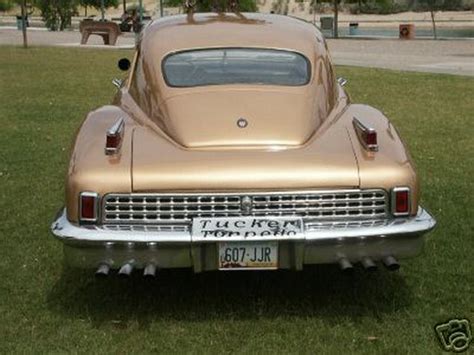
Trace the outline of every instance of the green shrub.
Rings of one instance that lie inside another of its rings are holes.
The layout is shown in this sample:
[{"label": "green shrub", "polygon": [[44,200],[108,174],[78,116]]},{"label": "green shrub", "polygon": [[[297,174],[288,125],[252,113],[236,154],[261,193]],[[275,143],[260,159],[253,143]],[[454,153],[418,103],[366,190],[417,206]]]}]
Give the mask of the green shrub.
[{"label": "green shrub", "polygon": [[72,16],[77,13],[77,7],[78,3],[77,0],[36,0],[35,6],[40,10],[42,18],[47,28],[52,31],[61,31],[70,26]]},{"label": "green shrub", "polygon": [[272,11],[278,14],[280,14],[287,15],[289,10],[289,1],[287,0],[276,0],[272,5]]},{"label": "green shrub", "polygon": [[397,3],[391,0],[365,0],[361,2],[360,13],[377,14],[386,14],[402,12],[408,10],[408,6]]},{"label": "green shrub", "polygon": [[[133,5],[128,5],[126,8],[127,13],[130,13],[134,11],[139,12],[140,12],[140,8],[139,4],[131,4]],[[144,14],[146,11],[145,7],[143,6],[142,5],[141,9]],[[117,0],[116,2],[118,2]]]},{"label": "green shrub", "polygon": [[12,9],[14,5],[12,1],[6,0],[0,0],[0,12],[3,12],[8,11]]},{"label": "green shrub", "polygon": [[[78,0],[80,5],[84,7],[91,7],[97,10],[101,8],[101,1],[99,0]],[[107,8],[112,7],[117,8],[119,4],[118,0],[104,0],[104,4],[105,8]]]},{"label": "green shrub", "polygon": [[0,12],[4,12],[13,9],[14,4],[13,1],[9,0],[0,0]]},{"label": "green shrub", "polygon": [[452,11],[465,10],[465,6],[463,0],[417,0],[414,2],[413,9],[415,11],[430,11],[432,8],[436,11]]}]

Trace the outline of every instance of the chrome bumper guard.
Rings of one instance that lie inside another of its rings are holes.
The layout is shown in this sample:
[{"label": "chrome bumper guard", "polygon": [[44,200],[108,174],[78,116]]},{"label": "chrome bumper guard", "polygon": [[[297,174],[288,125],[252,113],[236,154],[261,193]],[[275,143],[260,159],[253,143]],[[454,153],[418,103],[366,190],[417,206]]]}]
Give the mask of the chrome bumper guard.
[{"label": "chrome bumper guard", "polygon": [[217,244],[223,241],[279,241],[279,268],[301,269],[306,264],[334,263],[343,258],[356,262],[365,257],[369,257],[378,260],[390,255],[400,258],[413,257],[421,252],[423,245],[422,235],[435,227],[436,221],[428,212],[420,207],[416,216],[412,217],[381,220],[316,222],[305,222],[305,231],[302,235],[288,237],[242,238],[244,237],[221,238],[209,237],[205,239],[199,239],[192,236],[190,227],[182,226],[163,228],[153,228],[126,226],[122,228],[115,226],[95,226],[91,225],[77,226],[69,223],[64,209],[51,226],[52,233],[64,243],[66,261],[73,266],[84,267],[95,267],[104,262],[117,269],[124,263],[133,263],[138,269],[152,262],[160,268],[193,267],[196,272],[217,269]]}]

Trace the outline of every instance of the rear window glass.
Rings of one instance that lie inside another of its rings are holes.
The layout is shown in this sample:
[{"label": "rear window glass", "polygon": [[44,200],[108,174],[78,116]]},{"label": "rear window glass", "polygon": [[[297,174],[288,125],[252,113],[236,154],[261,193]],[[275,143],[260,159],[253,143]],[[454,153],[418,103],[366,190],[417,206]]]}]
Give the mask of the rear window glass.
[{"label": "rear window glass", "polygon": [[169,86],[178,87],[187,87],[211,85],[252,84],[294,86],[300,86],[308,83],[310,76],[310,67],[309,62],[303,55],[289,51],[265,49],[243,49],[232,48],[228,49],[210,49],[179,52],[167,56],[163,62],[163,70],[165,80]]}]

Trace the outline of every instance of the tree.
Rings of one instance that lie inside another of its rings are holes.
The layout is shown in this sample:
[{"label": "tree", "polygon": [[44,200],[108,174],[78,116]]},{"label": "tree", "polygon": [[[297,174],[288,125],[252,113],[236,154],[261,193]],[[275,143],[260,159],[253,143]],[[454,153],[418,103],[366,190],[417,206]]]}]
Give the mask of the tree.
[{"label": "tree", "polygon": [[41,12],[41,16],[47,28],[52,31],[62,31],[71,24],[71,19],[73,15],[77,13],[78,0],[36,0],[35,5]]},{"label": "tree", "polygon": [[338,22],[339,6],[340,0],[333,0],[334,12],[334,38],[338,38]]},{"label": "tree", "polygon": [[[97,10],[101,9],[101,0],[79,0],[79,4],[82,6],[87,10],[88,7],[91,7]],[[112,7],[117,8],[119,4],[119,0],[103,0],[103,2],[104,8],[108,8]],[[126,11],[125,4],[124,6],[124,12]]]},{"label": "tree", "polygon": [[[338,39],[338,23],[339,5],[341,1],[342,0],[331,0],[332,4],[333,4],[334,18],[333,29],[334,37]],[[315,15],[316,11],[316,5],[325,1],[321,0],[312,0],[310,3],[311,8],[312,6],[313,11],[313,15]],[[315,22],[315,18],[313,16],[313,22]]]},{"label": "tree", "polygon": [[3,12],[11,10],[13,7],[13,2],[8,0],[0,0],[0,12]]},{"label": "tree", "polygon": [[363,4],[366,5],[364,4],[368,1],[366,0],[345,0],[344,3],[347,4],[352,4],[356,3],[357,4],[358,12],[361,13],[363,9]]},{"label": "tree", "polygon": [[[359,12],[362,12],[363,6],[369,4],[373,6],[377,7],[381,9],[385,9],[385,11],[391,11],[393,7],[393,0],[344,0],[344,3],[357,3],[359,8]],[[338,38],[339,34],[338,33],[338,25],[339,5],[341,4],[341,0],[332,0],[334,10],[334,38]]]},{"label": "tree", "polygon": [[272,3],[272,12],[274,13],[286,15],[288,14],[289,6],[289,0],[277,0]]},{"label": "tree", "polygon": [[8,11],[12,9],[15,5],[20,5],[21,13],[21,18],[22,24],[21,22],[22,27],[23,43],[24,48],[28,48],[27,33],[27,18],[30,14],[28,13],[26,0],[0,0],[0,12]]},{"label": "tree", "polygon": [[454,10],[459,8],[462,4],[462,0],[419,0],[415,3],[420,6],[419,9],[423,11],[427,9],[430,13],[432,22],[434,39],[437,39],[437,30],[436,26],[435,15],[436,11],[445,10]]},{"label": "tree", "polygon": [[21,0],[21,7],[22,27],[23,45],[25,49],[28,48],[27,31],[27,19],[26,0]]}]

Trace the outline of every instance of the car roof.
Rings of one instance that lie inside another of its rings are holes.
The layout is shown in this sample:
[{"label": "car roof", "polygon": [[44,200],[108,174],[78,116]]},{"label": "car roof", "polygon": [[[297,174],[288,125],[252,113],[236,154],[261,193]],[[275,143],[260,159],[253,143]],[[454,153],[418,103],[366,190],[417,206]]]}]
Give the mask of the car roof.
[{"label": "car roof", "polygon": [[144,54],[150,49],[155,58],[165,56],[170,53],[187,49],[205,48],[244,47],[272,48],[289,50],[299,52],[307,56],[312,61],[315,53],[323,56],[327,50],[321,32],[312,24],[302,20],[286,16],[271,14],[247,13],[197,13],[195,14],[171,16],[152,21],[143,32],[140,47]]}]

